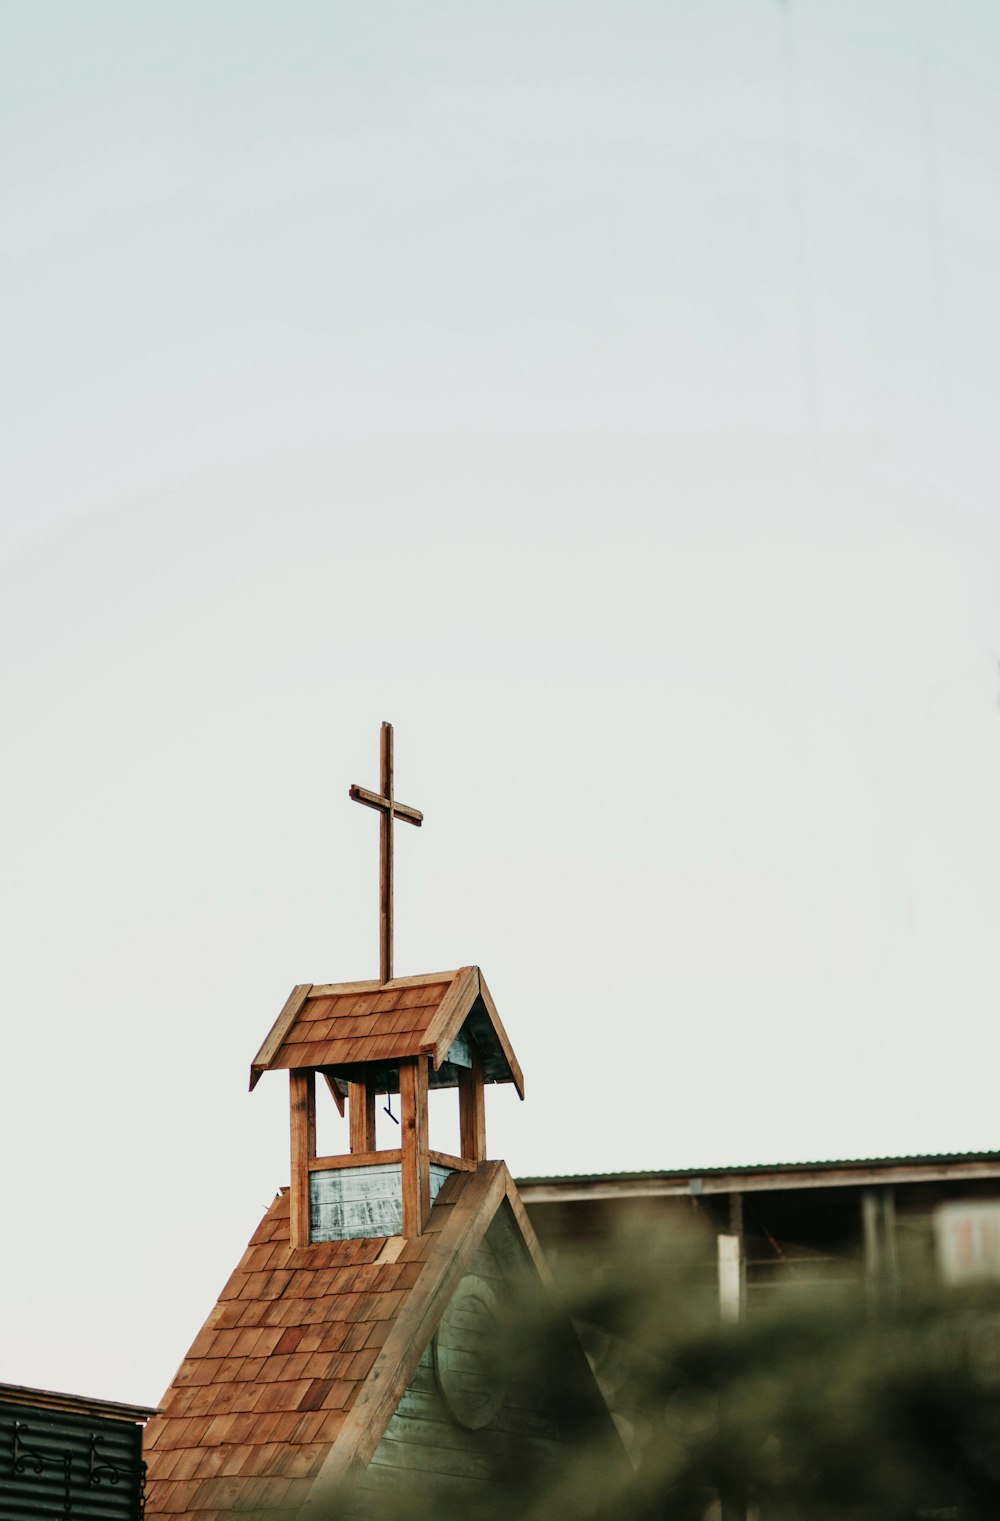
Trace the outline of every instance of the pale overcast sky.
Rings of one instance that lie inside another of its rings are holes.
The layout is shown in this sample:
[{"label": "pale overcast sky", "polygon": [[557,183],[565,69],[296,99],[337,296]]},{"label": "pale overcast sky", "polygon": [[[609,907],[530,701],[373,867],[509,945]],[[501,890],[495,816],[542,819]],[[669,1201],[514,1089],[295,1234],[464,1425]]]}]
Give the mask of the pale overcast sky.
[{"label": "pale overcast sky", "polygon": [[348,784],[376,785],[378,722],[396,723],[398,796],[426,811],[424,830],[399,829],[397,971],[481,964],[526,1071],[527,1102],[491,1093],[489,1147],[523,1175],[997,1147],[996,923],[1000,904],[1000,457],[995,430],[1000,396],[1000,11],[992,0],[371,0],[171,0],[171,4],[0,2],[2,442],[3,973],[7,1013],[0,1107],[7,1227],[3,1380],[155,1403],[286,1170],[286,1084],[276,1075],[246,1095],[247,1065],[293,984],[376,973],[376,819],[347,800]]}]

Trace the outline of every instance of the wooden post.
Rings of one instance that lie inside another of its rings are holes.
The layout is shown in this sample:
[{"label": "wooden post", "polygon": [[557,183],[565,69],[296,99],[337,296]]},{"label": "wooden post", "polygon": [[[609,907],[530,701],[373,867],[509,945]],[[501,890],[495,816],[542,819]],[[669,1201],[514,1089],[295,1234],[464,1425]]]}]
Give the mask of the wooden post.
[{"label": "wooden post", "polygon": [[734,1323],[741,1320],[745,1312],[746,1280],[746,1263],[743,1224],[743,1200],[739,1193],[730,1194],[729,1207],[729,1233],[720,1233],[717,1238],[720,1311],[723,1322]]},{"label": "wooden post", "polygon": [[315,1072],[309,1069],[290,1069],[290,1130],[291,1152],[290,1201],[290,1242],[293,1247],[307,1246],[310,1241],[310,1223],[309,1162],[316,1156],[315,1093]]},{"label": "wooden post", "polygon": [[899,1300],[899,1275],[896,1245],[894,1192],[890,1187],[864,1189],[861,1196],[862,1229],[864,1249],[866,1291],[869,1313],[874,1318],[894,1308]]},{"label": "wooden post", "polygon": [[485,1101],[483,1065],[480,1051],[473,1041],[472,1046],[472,1066],[468,1069],[460,1069],[459,1079],[460,1133],[460,1154],[465,1159],[480,1162],[486,1159]]},{"label": "wooden post", "polygon": [[359,1082],[350,1082],[348,1086],[348,1097],[350,1144],[351,1152],[368,1153],[376,1151],[376,1097],[373,1079]]},{"label": "wooden post", "polygon": [[422,1056],[401,1061],[399,1069],[402,1138],[402,1234],[408,1238],[422,1233],[430,1211],[430,1190],[428,1124],[428,1059]]},{"label": "wooden post", "polygon": [[[743,1319],[745,1313],[746,1291],[746,1258],[744,1228],[743,1196],[735,1191],[729,1195],[729,1231],[717,1236],[718,1262],[718,1280],[721,1318],[724,1324],[734,1325]],[[747,1521],[749,1509],[744,1497],[730,1492],[719,1495],[719,1521]]]}]

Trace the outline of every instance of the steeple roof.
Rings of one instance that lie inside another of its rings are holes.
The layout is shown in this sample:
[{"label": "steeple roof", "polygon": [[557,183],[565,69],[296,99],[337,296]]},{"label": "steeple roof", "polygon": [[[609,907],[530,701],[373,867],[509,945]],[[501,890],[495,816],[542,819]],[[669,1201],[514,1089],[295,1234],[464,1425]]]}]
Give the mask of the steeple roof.
[{"label": "steeple roof", "polygon": [[[430,1055],[432,1086],[457,1086],[458,1068],[468,1065],[462,1043],[471,1038],[480,1051],[486,1082],[512,1082],[523,1099],[524,1085],[521,1069],[479,967],[467,966],[451,971],[391,979],[387,984],[374,981],[319,985],[303,984],[295,987],[251,1066],[250,1085],[252,1090],[264,1071],[285,1068],[321,1068],[348,1079],[356,1067],[378,1065],[387,1069],[400,1059]],[[382,1087],[393,1086],[390,1072],[383,1072]]]}]

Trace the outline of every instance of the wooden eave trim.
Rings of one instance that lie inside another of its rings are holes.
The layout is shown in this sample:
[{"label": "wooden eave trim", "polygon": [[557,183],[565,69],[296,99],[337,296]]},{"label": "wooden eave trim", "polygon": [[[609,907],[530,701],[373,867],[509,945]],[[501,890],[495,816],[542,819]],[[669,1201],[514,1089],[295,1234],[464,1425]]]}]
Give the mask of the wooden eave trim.
[{"label": "wooden eave trim", "polygon": [[58,1411],[62,1411],[141,1424],[161,1413],[159,1408],[137,1406],[83,1396],[76,1396],[24,1386],[0,1384],[0,1403],[18,1405]]},{"label": "wooden eave trim", "polygon": [[473,965],[460,969],[427,1026],[420,1049],[432,1056],[435,1070],[439,1070],[479,993],[479,969]]},{"label": "wooden eave trim", "polygon": [[520,1098],[524,1099],[524,1081],[522,1072],[480,968],[471,966],[460,970],[464,975],[456,974],[456,980],[429,1023],[422,1044],[422,1049],[432,1056],[435,1070],[440,1070],[448,1052],[478,996],[482,998],[489,1019],[511,1073],[512,1080]]},{"label": "wooden eave trim", "polygon": [[514,1085],[520,1098],[524,1100],[524,1079],[521,1069],[485,981],[480,971],[479,976],[479,991],[511,1072]]},{"label": "wooden eave trim", "polygon": [[250,1092],[254,1089],[260,1077],[277,1054],[290,1028],[312,990],[313,984],[301,984],[294,987],[274,1024],[251,1065],[250,1080]]},{"label": "wooden eave trim", "polygon": [[424,1270],[406,1301],[297,1514],[302,1518],[343,1514],[345,1497],[341,1487],[367,1466],[420,1361],[446,1307],[506,1194],[510,1175],[503,1162],[485,1162],[467,1178],[462,1195],[452,1209],[450,1219],[436,1237]]},{"label": "wooden eave trim", "polygon": [[400,977],[395,977],[384,983],[377,980],[370,980],[320,985],[310,985],[308,997],[315,998],[354,993],[361,993],[430,985],[436,983],[452,981],[463,968],[454,970]]},{"label": "wooden eave trim", "polygon": [[554,1287],[554,1281],[540,1242],[525,1209],[514,1180],[508,1172],[507,1179],[506,1198],[528,1251],[536,1268],[547,1288],[551,1291]]}]

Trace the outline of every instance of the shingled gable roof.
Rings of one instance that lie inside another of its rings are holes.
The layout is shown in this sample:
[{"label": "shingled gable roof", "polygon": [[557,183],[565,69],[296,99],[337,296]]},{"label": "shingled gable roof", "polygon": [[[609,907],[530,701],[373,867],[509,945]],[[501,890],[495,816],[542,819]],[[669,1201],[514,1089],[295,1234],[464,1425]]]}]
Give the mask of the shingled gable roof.
[{"label": "shingled gable roof", "polygon": [[[422,1236],[340,1240],[290,1248],[288,1194],[282,1193],[268,1211],[147,1430],[144,1452],[148,1462],[146,1517],[188,1517],[195,1521],[222,1521],[236,1511],[265,1516],[304,1507],[303,1516],[328,1514],[331,1500],[369,1462],[480,1242],[505,1200],[527,1253],[547,1283],[548,1275],[539,1246],[505,1164],[486,1161],[473,1171],[455,1172],[444,1182]],[[577,1347],[582,1374],[588,1366]]]},{"label": "shingled gable roof", "polygon": [[[467,1020],[483,1056],[486,1081],[512,1082],[523,1099],[524,1087],[522,1072],[479,967],[469,966],[452,971],[393,979],[385,984],[375,981],[322,985],[299,984],[292,992],[251,1066],[250,1085],[251,1091],[264,1071],[285,1068],[348,1068],[359,1063],[391,1063],[407,1057],[429,1054],[435,1072],[439,1072]],[[443,1079],[450,1081],[447,1067]]]}]

